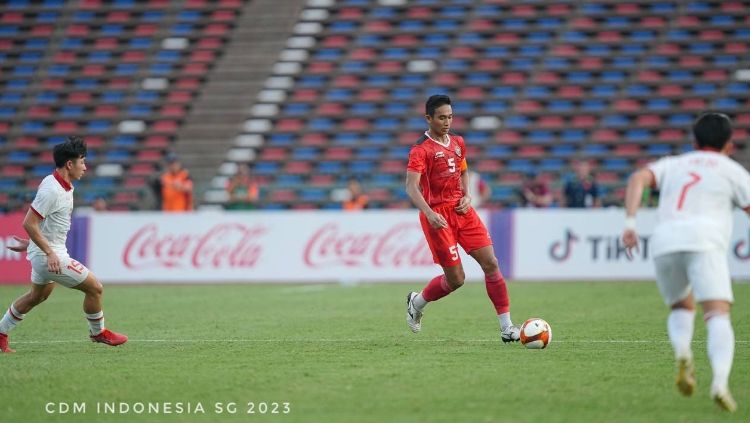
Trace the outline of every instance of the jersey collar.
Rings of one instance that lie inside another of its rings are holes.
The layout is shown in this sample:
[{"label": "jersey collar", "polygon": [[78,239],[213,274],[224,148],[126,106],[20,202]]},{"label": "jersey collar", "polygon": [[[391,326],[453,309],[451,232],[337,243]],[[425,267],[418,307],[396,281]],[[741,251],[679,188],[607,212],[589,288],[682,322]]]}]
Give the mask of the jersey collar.
[{"label": "jersey collar", "polygon": [[448,134],[448,139],[447,143],[442,143],[437,140],[433,138],[429,135],[429,131],[425,131],[425,133],[424,133],[426,137],[439,145],[445,148],[448,148],[450,145],[450,137]]},{"label": "jersey collar", "polygon": [[57,170],[56,169],[53,173],[54,178],[56,179],[65,190],[65,191],[69,191],[72,189],[72,185],[68,182],[59,174]]}]

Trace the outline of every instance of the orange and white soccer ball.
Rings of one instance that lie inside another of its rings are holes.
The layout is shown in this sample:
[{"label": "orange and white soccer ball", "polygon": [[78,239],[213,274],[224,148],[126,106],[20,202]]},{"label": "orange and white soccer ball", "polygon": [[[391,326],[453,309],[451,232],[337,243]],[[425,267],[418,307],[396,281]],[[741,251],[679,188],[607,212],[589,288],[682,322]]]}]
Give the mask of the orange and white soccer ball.
[{"label": "orange and white soccer ball", "polygon": [[532,318],[525,321],[521,327],[520,332],[520,341],[527,349],[545,349],[552,339],[552,331],[550,325],[544,320],[540,318]]}]

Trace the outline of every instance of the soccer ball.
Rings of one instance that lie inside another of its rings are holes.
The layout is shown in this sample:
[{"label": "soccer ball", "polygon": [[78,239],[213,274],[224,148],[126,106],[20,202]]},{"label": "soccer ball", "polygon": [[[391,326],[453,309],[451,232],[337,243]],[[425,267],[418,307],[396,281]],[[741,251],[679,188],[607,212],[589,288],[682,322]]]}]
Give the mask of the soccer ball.
[{"label": "soccer ball", "polygon": [[540,318],[531,318],[524,322],[520,330],[520,341],[527,349],[544,349],[548,345],[552,338],[552,331],[550,325],[544,320]]}]

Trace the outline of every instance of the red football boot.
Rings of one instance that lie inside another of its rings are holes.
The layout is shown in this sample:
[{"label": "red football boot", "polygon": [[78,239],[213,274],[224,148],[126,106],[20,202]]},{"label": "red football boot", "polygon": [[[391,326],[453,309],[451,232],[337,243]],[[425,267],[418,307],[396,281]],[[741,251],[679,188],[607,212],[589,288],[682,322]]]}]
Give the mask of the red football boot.
[{"label": "red football boot", "polygon": [[123,344],[129,339],[126,335],[113,332],[105,328],[100,334],[96,335],[90,335],[92,342],[104,343],[111,346],[115,346]]},{"label": "red football boot", "polygon": [[7,334],[0,333],[0,352],[5,353],[11,353],[15,352],[15,350],[10,348],[9,345],[9,339]]}]

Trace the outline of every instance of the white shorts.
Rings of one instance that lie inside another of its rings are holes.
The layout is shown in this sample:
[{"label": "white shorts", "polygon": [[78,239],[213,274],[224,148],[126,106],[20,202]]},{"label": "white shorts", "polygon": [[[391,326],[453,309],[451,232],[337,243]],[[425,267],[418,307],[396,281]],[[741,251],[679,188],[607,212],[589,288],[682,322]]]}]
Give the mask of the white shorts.
[{"label": "white shorts", "polygon": [[695,252],[675,252],[655,257],[656,277],[659,290],[665,303],[670,306],[686,298],[692,290],[696,302],[712,300],[734,301],[727,256],[725,252],[714,250]]},{"label": "white shorts", "polygon": [[82,264],[67,255],[59,255],[61,272],[59,274],[48,272],[47,255],[38,255],[30,259],[32,269],[31,274],[31,282],[38,285],[45,285],[54,282],[60,283],[62,285],[71,288],[76,286],[83,282],[88,276],[90,271]]}]

